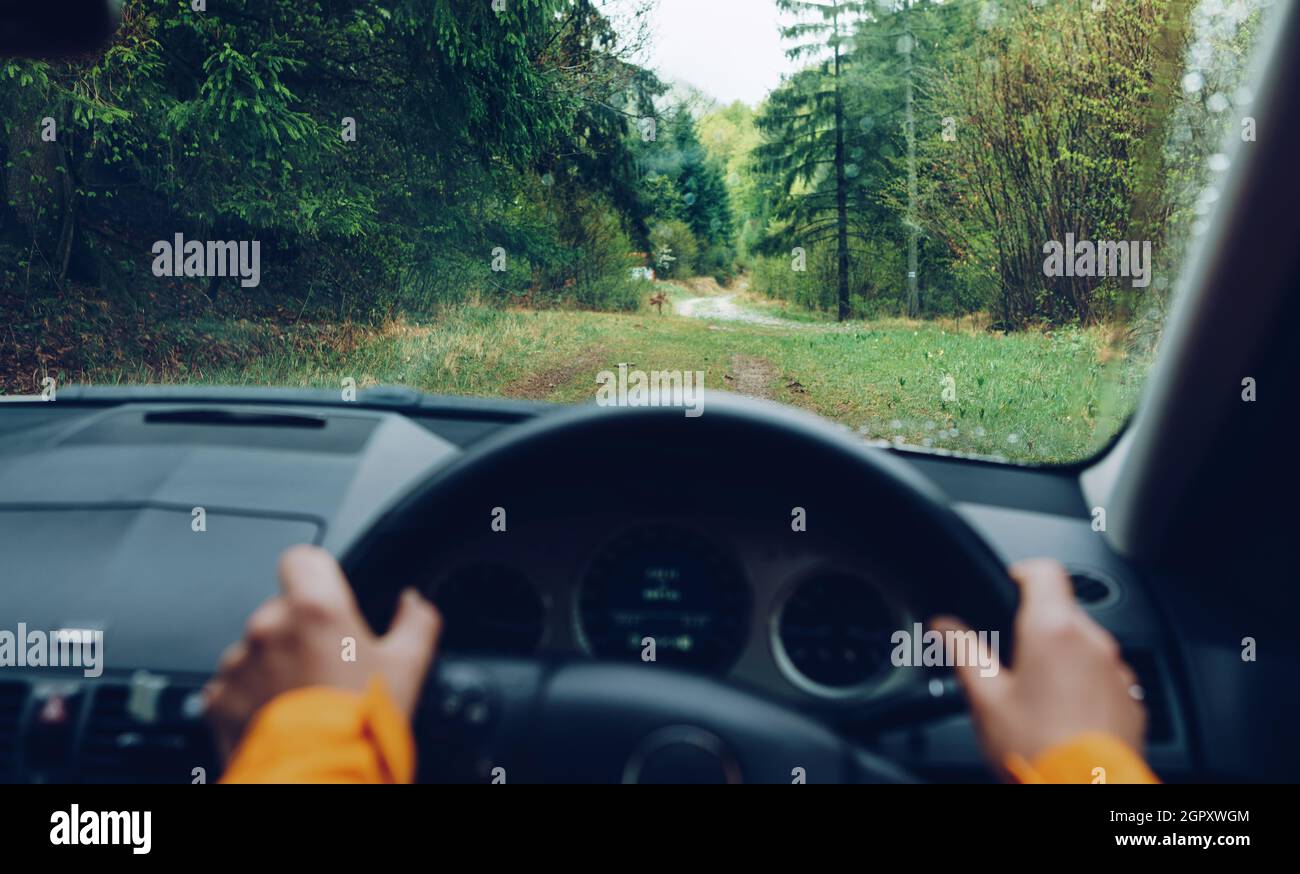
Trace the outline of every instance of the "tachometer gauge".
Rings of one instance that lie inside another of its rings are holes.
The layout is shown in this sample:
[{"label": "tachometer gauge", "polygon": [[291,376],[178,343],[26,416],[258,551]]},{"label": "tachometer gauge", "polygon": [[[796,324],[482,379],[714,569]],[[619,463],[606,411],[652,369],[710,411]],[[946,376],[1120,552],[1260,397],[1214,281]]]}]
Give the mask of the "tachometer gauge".
[{"label": "tachometer gauge", "polygon": [[645,661],[705,671],[723,671],[735,661],[746,640],[753,597],[739,567],[731,557],[693,532],[664,527],[648,527],[633,531],[605,545],[595,557],[583,586],[579,607],[582,634],[592,654],[599,658]]},{"label": "tachometer gauge", "polygon": [[824,573],[803,580],[793,588],[779,610],[775,625],[778,656],[802,683],[827,690],[845,691],[862,687],[877,678],[890,665],[891,636],[899,626],[895,613],[874,585],[856,576],[838,573]]}]

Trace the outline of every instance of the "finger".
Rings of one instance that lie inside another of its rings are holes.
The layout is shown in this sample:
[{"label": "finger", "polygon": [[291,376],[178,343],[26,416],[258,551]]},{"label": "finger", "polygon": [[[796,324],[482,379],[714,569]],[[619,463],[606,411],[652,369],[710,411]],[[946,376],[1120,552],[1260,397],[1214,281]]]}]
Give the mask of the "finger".
[{"label": "finger", "polygon": [[442,618],[434,606],[413,589],[407,589],[403,593],[388,632],[381,641],[385,647],[402,652],[413,658],[425,658],[425,665],[433,657],[442,628]]},{"label": "finger", "polygon": [[204,717],[211,728],[219,759],[223,766],[229,762],[241,734],[241,728],[233,714],[233,706],[230,700],[231,690],[229,685],[217,678],[208,682],[204,688]]},{"label": "finger", "polygon": [[229,721],[232,692],[231,684],[219,679],[212,679],[203,687],[203,716],[214,728],[219,729]]},{"label": "finger", "polygon": [[1140,696],[1137,700],[1144,703],[1144,698],[1146,691],[1143,686],[1141,679],[1133,668],[1126,662],[1122,660],[1117,660],[1117,666],[1119,679],[1125,689],[1132,693],[1136,690]]},{"label": "finger", "polygon": [[[997,652],[991,651],[983,638],[959,620],[945,615],[931,620],[930,628],[944,636],[946,657],[973,708],[983,710],[996,706],[996,700],[1010,681],[1010,676],[1001,663]],[[971,647],[963,645],[960,657],[957,646],[959,635],[967,641],[973,640],[975,657],[971,658]]]},{"label": "finger", "polygon": [[1050,559],[1031,559],[1015,563],[1009,569],[1009,575],[1020,586],[1022,609],[1033,611],[1061,608],[1075,608],[1076,604],[1068,575],[1060,564]]},{"label": "finger", "polygon": [[332,555],[324,550],[313,546],[302,545],[289,548],[282,556],[279,563],[279,577],[283,592],[296,605],[314,605],[336,613],[359,613],[352,590],[342,570]]},{"label": "finger", "polygon": [[1089,635],[1094,640],[1097,647],[1107,660],[1121,666],[1126,667],[1123,662],[1120,646],[1114,636],[1091,616],[1081,609]]},{"label": "finger", "polygon": [[256,647],[265,643],[286,627],[290,620],[290,609],[284,598],[276,597],[265,602],[250,616],[245,629],[245,641],[251,647]]},{"label": "finger", "polygon": [[1019,583],[1022,593],[1022,607],[1017,619],[1017,632],[1021,633],[1028,628],[1041,632],[1076,635],[1108,660],[1118,662],[1120,653],[1119,647],[1113,636],[1078,604],[1068,573],[1058,562],[1048,559],[1032,559],[1016,563],[1010,569],[1010,576]]},{"label": "finger", "polygon": [[210,717],[214,711],[214,704],[219,700],[223,693],[225,688],[225,681],[214,677],[205,684],[202,690],[202,704],[204,716]]},{"label": "finger", "polygon": [[234,673],[247,657],[247,647],[242,639],[228,646],[223,652],[218,661],[216,671],[220,678]]}]

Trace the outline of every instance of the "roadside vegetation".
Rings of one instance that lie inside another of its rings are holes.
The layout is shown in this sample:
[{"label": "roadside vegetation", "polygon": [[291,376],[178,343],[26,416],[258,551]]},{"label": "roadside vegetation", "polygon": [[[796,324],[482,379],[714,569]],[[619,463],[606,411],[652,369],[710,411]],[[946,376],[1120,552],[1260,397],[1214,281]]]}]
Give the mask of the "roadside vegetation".
[{"label": "roadside vegetation", "polygon": [[[789,310],[746,294],[737,305],[743,315],[778,320],[777,324],[689,317],[672,312],[600,313],[574,309],[523,310],[466,303],[426,322],[405,317],[324,337],[310,331],[271,332],[253,323],[213,323],[196,348],[202,355],[159,372],[130,367],[97,371],[95,383],[176,381],[224,385],[282,385],[338,389],[349,376],[360,385],[401,384],[434,393],[576,403],[591,401],[596,373],[624,364],[644,370],[699,370],[708,389],[737,392],[801,407],[838,421],[865,438],[1030,462],[1069,462],[1091,452],[1098,431],[1113,432],[1119,423],[1103,423],[1106,408],[1130,409],[1145,367],[1129,366],[1122,381],[1111,382],[1102,365],[1113,340],[1100,328],[1002,334],[988,331],[979,319],[909,320],[904,318],[838,323],[827,317],[786,319]],[[708,280],[685,286],[663,284],[674,304],[727,293]],[[943,400],[944,379],[954,373],[964,374],[950,401]]]}]

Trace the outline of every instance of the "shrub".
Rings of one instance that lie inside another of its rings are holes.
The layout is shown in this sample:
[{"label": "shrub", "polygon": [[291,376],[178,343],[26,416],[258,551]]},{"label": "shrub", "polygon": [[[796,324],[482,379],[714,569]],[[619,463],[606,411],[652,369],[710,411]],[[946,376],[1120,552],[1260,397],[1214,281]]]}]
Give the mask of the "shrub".
[{"label": "shrub", "polygon": [[651,230],[650,237],[656,275],[662,278],[684,278],[695,274],[698,255],[698,247],[695,236],[684,222],[676,220],[658,222]]}]

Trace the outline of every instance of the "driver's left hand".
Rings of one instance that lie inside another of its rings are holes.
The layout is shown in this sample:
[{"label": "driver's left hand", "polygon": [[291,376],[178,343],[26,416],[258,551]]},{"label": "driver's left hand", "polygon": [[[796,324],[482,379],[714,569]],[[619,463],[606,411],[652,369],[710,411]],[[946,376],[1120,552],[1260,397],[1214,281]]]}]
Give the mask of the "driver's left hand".
[{"label": "driver's left hand", "polygon": [[434,606],[413,590],[405,591],[387,635],[376,637],[359,611],[351,588],[337,562],[327,551],[311,546],[292,547],[280,558],[279,571],[282,593],[264,603],[248,620],[244,638],[227,649],[206,692],[207,709],[223,759],[228,761],[254,714],[278,695],[298,688],[323,686],[363,692],[373,677],[382,680],[397,707],[409,717],[413,712],[441,632],[441,618]]}]

